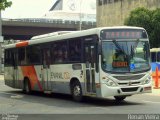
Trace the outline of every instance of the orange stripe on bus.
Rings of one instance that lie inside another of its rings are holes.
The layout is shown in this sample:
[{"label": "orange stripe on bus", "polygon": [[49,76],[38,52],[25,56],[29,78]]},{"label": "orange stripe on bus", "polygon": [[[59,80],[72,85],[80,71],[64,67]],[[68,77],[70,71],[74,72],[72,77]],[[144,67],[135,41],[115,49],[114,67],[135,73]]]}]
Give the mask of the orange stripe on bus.
[{"label": "orange stripe on bus", "polygon": [[26,41],[22,42],[16,43],[16,47],[21,47],[28,46],[28,41]]},{"label": "orange stripe on bus", "polygon": [[41,92],[42,91],[43,91],[42,87],[38,79],[35,68],[33,67],[35,66],[21,66],[22,72],[24,76],[29,78],[31,86],[31,90],[33,90],[36,84],[37,84]]}]

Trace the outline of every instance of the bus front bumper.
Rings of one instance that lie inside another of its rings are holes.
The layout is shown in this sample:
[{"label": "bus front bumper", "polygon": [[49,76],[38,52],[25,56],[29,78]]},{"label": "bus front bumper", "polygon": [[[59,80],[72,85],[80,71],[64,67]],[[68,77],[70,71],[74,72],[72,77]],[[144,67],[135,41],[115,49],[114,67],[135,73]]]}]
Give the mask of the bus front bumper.
[{"label": "bus front bumper", "polygon": [[101,84],[101,89],[102,87],[101,92],[101,97],[105,98],[111,96],[124,96],[124,95],[128,96],[136,94],[149,93],[153,92],[152,91],[152,87],[151,84],[142,85],[132,86],[122,86],[124,87],[120,86],[114,87],[110,87],[105,84]]}]

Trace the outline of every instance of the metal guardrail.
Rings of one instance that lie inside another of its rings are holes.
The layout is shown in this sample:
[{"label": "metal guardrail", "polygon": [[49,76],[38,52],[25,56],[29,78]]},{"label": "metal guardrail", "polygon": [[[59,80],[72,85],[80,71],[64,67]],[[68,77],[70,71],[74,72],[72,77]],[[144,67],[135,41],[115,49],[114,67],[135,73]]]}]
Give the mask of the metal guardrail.
[{"label": "metal guardrail", "polygon": [[[74,20],[76,21],[71,20],[67,20],[57,19],[52,19],[38,18],[31,18],[17,19],[12,19],[2,18],[2,21],[15,21],[19,22],[17,21],[22,22],[30,22],[34,23],[32,22],[38,23],[36,22],[46,23],[50,23],[65,24],[78,24],[81,22],[79,21],[78,21]],[[82,24],[87,25],[93,25],[91,26],[96,25],[96,22],[92,21],[82,21],[81,25]]]}]

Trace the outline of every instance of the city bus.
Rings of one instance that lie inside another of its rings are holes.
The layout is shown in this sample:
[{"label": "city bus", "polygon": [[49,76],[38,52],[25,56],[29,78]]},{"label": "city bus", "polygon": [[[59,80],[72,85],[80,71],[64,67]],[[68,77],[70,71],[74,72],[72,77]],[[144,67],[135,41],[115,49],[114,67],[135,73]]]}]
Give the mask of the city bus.
[{"label": "city bus", "polygon": [[11,87],[21,89],[26,93],[30,93],[33,91],[38,91],[46,93],[57,93],[70,94],[75,101],[83,101],[84,96],[88,96],[92,97],[101,98],[113,97],[117,101],[122,101],[127,97],[136,94],[145,93],[149,93],[152,91],[151,86],[152,79],[151,75],[150,56],[150,48],[148,36],[146,30],[140,27],[134,27],[124,26],[118,27],[104,27],[88,29],[89,30],[67,32],[63,34],[56,34],[52,33],[38,36],[34,37],[30,40],[8,45],[5,46],[5,72],[4,74],[5,84]]},{"label": "city bus", "polygon": [[152,77],[155,77],[155,72],[157,67],[159,71],[160,69],[160,48],[152,48],[151,50],[150,48],[151,58],[151,63],[152,73]]}]

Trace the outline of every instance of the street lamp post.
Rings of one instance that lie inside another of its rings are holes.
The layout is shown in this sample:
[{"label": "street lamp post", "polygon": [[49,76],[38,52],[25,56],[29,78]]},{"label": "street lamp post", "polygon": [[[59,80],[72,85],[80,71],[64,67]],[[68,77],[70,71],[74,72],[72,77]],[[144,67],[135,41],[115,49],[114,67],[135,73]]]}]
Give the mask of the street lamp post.
[{"label": "street lamp post", "polygon": [[82,0],[80,0],[80,11],[79,15],[80,19],[79,24],[79,29],[81,32],[82,27],[82,23],[81,14],[81,8]]}]

